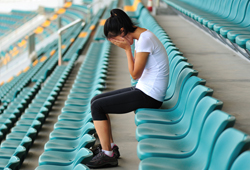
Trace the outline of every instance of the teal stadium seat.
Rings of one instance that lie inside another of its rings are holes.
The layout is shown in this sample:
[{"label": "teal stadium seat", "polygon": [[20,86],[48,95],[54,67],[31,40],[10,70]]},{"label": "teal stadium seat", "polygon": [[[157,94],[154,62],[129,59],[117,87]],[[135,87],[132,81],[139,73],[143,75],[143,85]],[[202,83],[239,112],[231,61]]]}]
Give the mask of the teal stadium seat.
[{"label": "teal stadium seat", "polygon": [[86,134],[81,137],[75,140],[59,139],[50,140],[45,144],[44,149],[46,151],[58,151],[67,152],[71,152],[80,148],[86,147],[84,148],[89,148],[94,145],[94,144],[96,140],[94,137],[88,134]]},{"label": "teal stadium seat", "polygon": [[[181,139],[175,140],[166,139],[162,139],[151,137],[141,140],[138,145],[137,150],[138,157],[142,160],[152,157],[157,157],[180,158],[184,158],[189,157],[195,153],[200,141],[202,140],[201,137],[205,135],[203,135],[204,132],[208,132],[204,134],[207,135],[209,139],[210,137],[211,139],[209,141],[214,138],[217,139],[218,137],[226,128],[231,127],[234,125],[235,119],[234,117],[227,114],[221,111],[217,110],[213,112],[212,112],[203,123],[204,123],[204,127],[199,127],[195,133],[194,133],[190,131],[188,135],[185,137]],[[193,121],[192,124],[195,124],[199,122]]]},{"label": "teal stadium seat", "polygon": [[248,170],[250,166],[250,161],[249,163],[250,155],[250,151],[246,151],[244,152],[238,156],[232,165],[230,169],[231,170]]},{"label": "teal stadium seat", "polygon": [[[152,170],[150,169],[159,170],[181,169],[190,170],[211,169],[215,164],[219,165],[215,169],[225,169],[230,168],[230,165],[239,154],[244,151],[248,148],[250,143],[248,135],[245,134],[233,128],[229,128],[224,131],[217,139],[218,134],[211,138],[207,133],[212,130],[215,126],[210,126],[207,130],[202,133],[201,139],[197,149],[195,153],[189,157],[185,158],[177,158],[155,157],[147,158],[141,161],[139,166],[139,170]],[[220,157],[220,159],[216,160],[214,159]],[[214,124],[214,121],[210,123]]]},{"label": "teal stadium seat", "polygon": [[164,0],[164,1],[189,20],[193,22],[216,38],[217,38],[230,47],[235,50],[241,53],[249,59],[250,54],[247,48],[247,41],[250,40],[250,23],[248,19],[250,14],[250,6],[249,1],[245,0],[222,0],[216,1],[212,0],[204,1],[199,1],[193,0],[189,1],[183,0],[185,1],[177,0],[179,1],[169,0]]},{"label": "teal stadium seat", "polygon": [[84,164],[90,161],[93,155],[93,153],[89,150],[85,148],[81,148],[81,149],[71,152],[50,151],[47,151],[42,154],[39,158],[39,165],[36,169],[36,170],[49,169],[56,169],[67,170],[71,170],[77,165],[80,163],[82,163]]},{"label": "teal stadium seat", "polygon": [[[202,84],[202,79],[199,78],[195,76],[194,76],[187,80],[187,81],[184,86],[183,91],[180,95],[181,96],[179,100],[180,100],[177,107],[168,109],[146,109],[144,108],[136,110],[135,121],[135,123],[137,126],[144,123],[151,123],[174,124],[180,122],[182,118],[183,118],[187,119],[188,115],[193,114],[194,111],[197,104],[202,97],[207,96],[211,96],[214,90],[207,88],[203,86],[199,86],[199,84]],[[200,87],[195,87],[198,86]]]},{"label": "teal stadium seat", "polygon": [[209,96],[205,96],[207,97],[202,98],[197,105],[193,113],[187,113],[188,115],[182,119],[183,120],[178,123],[174,124],[167,124],[149,123],[145,123],[138,126],[136,130],[136,137],[138,141],[139,141],[146,138],[153,138],[174,139],[180,139],[186,137],[196,138],[196,140],[199,136],[197,131],[201,130],[205,121],[207,117],[213,110],[217,109],[221,109],[222,105],[222,102]]}]

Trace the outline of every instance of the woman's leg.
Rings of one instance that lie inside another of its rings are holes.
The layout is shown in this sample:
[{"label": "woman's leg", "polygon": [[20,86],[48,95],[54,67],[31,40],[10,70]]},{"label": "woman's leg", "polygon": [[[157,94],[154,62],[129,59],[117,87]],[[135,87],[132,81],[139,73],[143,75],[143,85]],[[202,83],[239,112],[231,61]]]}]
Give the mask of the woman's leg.
[{"label": "woman's leg", "polygon": [[101,144],[103,150],[93,157],[91,161],[86,165],[92,168],[97,168],[102,167],[107,165],[110,166],[117,166],[118,164],[117,158],[111,149],[112,137],[110,120],[108,114],[111,113],[116,113],[120,114],[129,112],[135,110],[139,108],[158,108],[161,106],[162,102],[157,101],[154,99],[146,95],[140,90],[133,88],[129,88],[131,89],[117,94],[107,95],[105,98],[104,96],[94,99],[91,104],[91,110],[92,116],[96,131],[99,137]]},{"label": "woman's leg", "polygon": [[[129,91],[130,91],[135,87],[127,87],[129,88],[125,88],[112,91],[100,94],[92,98],[91,103],[92,104],[95,100],[100,99],[104,97],[106,97],[110,96],[115,95]],[[108,121],[108,125],[110,130],[109,129],[110,133],[109,131],[110,140],[110,143],[114,143],[114,141],[112,135],[111,124],[110,119],[107,113],[106,116]]]},{"label": "woman's leg", "polygon": [[108,119],[110,130],[110,143],[114,143],[113,136],[112,135],[112,131],[110,118],[108,114],[106,114],[107,119]]},{"label": "woman's leg", "polygon": [[110,130],[111,128],[108,120],[104,120],[100,121],[94,121],[95,128],[97,132],[98,136],[100,140],[101,145],[103,150],[110,151],[111,151],[111,139],[110,141],[111,137]]},{"label": "woman's leg", "polygon": [[128,87],[129,88],[125,88],[112,91],[108,92],[102,93],[93,97],[91,101],[91,104],[96,100],[101,98],[110,96],[120,94],[118,93],[123,93],[128,91],[132,91],[130,90],[135,87]]},{"label": "woman's leg", "polygon": [[146,95],[141,91],[137,89],[131,87],[130,91],[126,90],[125,92],[111,95],[109,96],[99,98],[93,101],[91,105],[91,111],[94,123],[96,125],[96,129],[98,136],[99,136],[102,147],[104,150],[111,151],[110,143],[112,142],[111,128],[108,117],[106,115],[110,113],[114,113],[119,114],[125,113],[136,110],[136,109],[141,108],[158,108],[160,107],[162,103]]}]

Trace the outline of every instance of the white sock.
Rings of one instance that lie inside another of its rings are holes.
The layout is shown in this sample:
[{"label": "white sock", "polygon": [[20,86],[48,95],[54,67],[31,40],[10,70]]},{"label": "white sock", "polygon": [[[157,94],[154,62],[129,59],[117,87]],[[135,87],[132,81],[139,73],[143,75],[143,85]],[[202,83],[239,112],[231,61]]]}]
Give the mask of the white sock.
[{"label": "white sock", "polygon": [[115,143],[111,143],[111,147],[112,149],[115,145]]},{"label": "white sock", "polygon": [[102,153],[103,152],[108,156],[112,157],[113,155],[113,151],[111,150],[112,151],[107,151],[102,149]]}]

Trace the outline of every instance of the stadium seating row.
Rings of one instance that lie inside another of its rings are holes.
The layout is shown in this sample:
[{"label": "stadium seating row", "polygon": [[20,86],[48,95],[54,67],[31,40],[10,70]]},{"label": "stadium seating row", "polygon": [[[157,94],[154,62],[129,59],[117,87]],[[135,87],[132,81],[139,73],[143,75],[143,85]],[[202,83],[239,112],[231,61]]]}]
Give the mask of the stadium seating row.
[{"label": "stadium seating row", "polygon": [[[48,37],[55,33],[58,29],[58,27],[56,19],[61,16],[62,22],[62,26],[64,26],[75,20],[79,18],[84,19],[87,14],[87,10],[89,10],[86,6],[76,5],[72,4],[71,2],[67,2],[64,6],[64,8],[59,9],[51,18],[45,21],[42,25],[38,27],[34,30],[35,34],[36,34],[35,39],[36,44],[40,43],[41,42]],[[12,45],[10,47],[7,51],[1,51],[0,56],[0,65],[1,67],[1,62],[4,66],[5,65],[14,57],[16,57],[26,51],[27,51],[28,47],[27,45],[28,41],[28,36],[25,36],[18,41]],[[42,53],[46,51],[42,48],[37,54],[38,54],[38,56]]]},{"label": "stadium seating row", "polygon": [[[19,84],[16,84],[21,82],[25,78],[27,79],[26,83],[30,81],[34,82],[38,81],[41,77],[42,75],[44,82],[46,79],[53,70],[57,62],[58,57],[57,48],[58,44],[57,40],[55,40],[37,53],[41,56],[37,58],[40,60],[36,60],[33,64],[28,67],[22,72],[18,73],[16,77],[12,77],[9,81],[11,82],[7,83],[6,83],[1,86],[0,87],[0,98],[2,103],[5,102],[9,103],[15,96],[25,85],[23,86]],[[84,29],[89,30],[87,34],[83,33],[85,32],[80,33],[80,32],[83,27],[79,24],[73,27],[67,31],[62,35],[62,54],[65,54],[66,59],[73,54],[75,54],[71,52],[75,50],[74,48],[78,49],[77,54],[79,51],[86,42],[92,30],[94,29],[98,19],[102,13],[101,9],[96,16],[92,23],[92,25],[88,24],[88,26]],[[35,71],[31,72],[30,77],[25,76],[33,69],[34,66]],[[75,40],[76,38],[77,42],[73,46],[72,44]],[[66,51],[70,48],[68,47],[71,47],[69,51]]]},{"label": "stadium seating row", "polygon": [[[58,122],[54,125],[54,129],[50,135],[50,140],[46,143],[44,148],[45,152],[39,157],[39,166],[35,169],[50,169],[54,168],[59,169],[88,169],[84,164],[88,162],[92,157],[92,152],[88,150],[95,142],[95,138],[88,134],[93,134],[95,131],[93,123],[91,123],[92,119],[90,112],[90,101],[92,97],[100,93],[104,86],[106,74],[110,44],[107,40],[104,42],[93,42],[90,46],[86,55],[86,57],[79,71],[76,79],[69,94],[61,113],[58,117]],[[97,22],[103,11],[99,11],[97,17],[80,33],[79,37],[76,41],[76,47],[72,47],[71,56],[75,56],[79,55],[79,47],[82,47],[87,40],[90,33],[88,30],[93,30]],[[69,59],[69,55],[66,54],[64,58],[65,62]]]},{"label": "stadium seating row", "polygon": [[109,52],[110,46],[110,42],[106,41],[104,42],[93,42],[89,48],[85,59],[78,72],[77,76],[63,108],[61,113],[58,118],[58,122],[54,126],[54,130],[50,134],[50,140],[46,143],[44,148],[45,152],[39,157],[39,166],[35,170],[50,169],[66,169],[70,170],[79,166],[86,169],[89,169],[83,165],[77,165],[80,164],[86,164],[92,157],[92,152],[87,149],[94,145],[95,139],[92,135],[95,131],[90,112],[90,100],[103,89],[104,84],[104,80],[106,76]]},{"label": "stadium seating row", "polygon": [[[57,50],[57,41],[54,41],[45,48],[47,51],[44,55],[34,62],[31,65],[24,69],[24,71],[19,73],[17,77],[12,77],[10,82],[8,83],[3,84],[0,88],[1,93],[0,94],[1,103],[7,103],[11,102],[22,89],[23,88],[30,83],[30,81],[36,82],[37,81],[42,77],[44,82],[53,70],[57,63],[58,58],[57,55],[58,55]],[[69,39],[71,40],[75,39],[78,35],[82,28],[82,26],[78,25],[77,25],[71,29],[66,33],[62,36],[63,44],[64,47],[62,51],[62,54],[64,54],[68,48],[69,48],[73,41],[69,41]],[[13,81],[14,83],[11,82]]]},{"label": "stadium seating row", "polygon": [[[73,67],[76,57],[73,57],[67,66],[58,66],[52,74],[49,79],[41,89],[32,101],[32,102],[24,112],[24,113],[21,117],[21,119],[17,121],[16,125],[11,129],[11,133],[8,134],[5,141],[1,143],[1,147],[0,152],[3,150],[5,153],[5,149],[12,150],[11,154],[12,153],[11,157],[6,158],[0,157],[1,162],[5,161],[5,165],[3,168],[9,165],[9,168],[14,169],[18,169],[21,165],[30,148],[31,147],[47,116],[62,88],[64,83]],[[19,146],[25,147],[20,152],[15,150]],[[8,161],[12,160],[12,164]],[[38,82],[42,83],[42,80]],[[16,158],[14,162],[13,158]]]},{"label": "stadium seating row", "polygon": [[180,0],[163,0],[180,14],[189,20],[194,23],[214,37],[218,39],[225,44],[226,44],[234,50],[239,52],[245,56],[245,57],[250,58],[250,31],[249,29],[250,23],[248,19],[250,15],[250,4],[248,0],[242,1],[244,0],[222,0],[216,1],[212,0],[204,1],[190,0],[192,1]]},{"label": "stadium seating row", "polygon": [[[87,40],[83,40],[85,36],[88,36],[94,28],[99,18],[103,12],[103,9],[94,17],[93,21],[86,26],[87,30],[89,29],[87,35],[81,31],[83,27],[78,25],[72,29],[71,33],[64,37],[65,41],[71,39],[72,33],[76,38],[81,40],[73,44],[71,43],[67,45],[70,46],[68,52],[65,47],[65,53],[71,52],[71,57],[67,66],[59,66],[53,71],[57,60],[56,53],[57,48],[54,41],[52,42],[49,49],[54,49],[49,54],[50,58],[44,57],[40,57],[45,61],[42,68],[39,72],[43,73],[37,74],[43,76],[34,76],[33,82],[36,82],[34,87],[39,85],[47,79],[48,75],[44,76],[43,68],[47,71],[53,72],[51,76],[33,100],[29,98],[29,102],[23,103],[27,100],[27,96],[22,100],[19,99],[24,96],[23,92],[28,88],[20,89],[21,93],[10,105],[2,105],[4,109],[2,109],[5,114],[13,110],[16,112],[11,112],[8,117],[4,117],[6,121],[2,123],[2,139],[12,127],[11,133],[7,135],[6,140],[1,144],[1,149],[13,149],[8,152],[8,156],[2,158],[0,153],[0,162],[3,162],[1,167],[9,167],[9,169],[17,169],[22,163],[28,150],[34,141],[52,106],[66,78],[72,68],[75,61],[79,55],[80,50]],[[84,68],[79,76],[85,75],[91,71],[94,72],[95,70],[91,63],[93,59],[92,55],[96,55],[98,61],[98,57],[103,59],[104,64],[107,64],[106,57],[108,56],[108,52],[110,45],[108,41],[103,43],[97,43],[92,45],[89,55],[90,64]],[[86,145],[89,147],[93,145],[95,140],[91,135],[85,135],[85,139],[91,138],[92,142]],[[24,110],[24,113],[19,120],[14,128],[13,124],[17,121],[16,115],[20,116]],[[64,117],[64,111],[68,112],[71,108],[66,106],[65,107],[61,116]],[[100,79],[96,79],[95,83],[104,82],[101,74]],[[85,168],[84,165],[77,165],[74,169]],[[81,149],[80,155],[89,151],[85,149]],[[89,123],[86,126],[93,130],[93,124]],[[91,121],[91,114],[85,119],[87,122]],[[93,94],[89,91],[91,96],[101,92],[95,90]],[[77,104],[77,102],[71,99],[67,102],[70,103]],[[92,79],[89,77],[85,77],[90,79],[88,81],[91,88]],[[108,68],[99,64],[97,65],[103,69]],[[102,84],[94,86],[97,88],[102,88]],[[97,55],[95,48],[101,49]],[[13,151],[14,146],[18,148],[17,150]],[[32,102],[26,110],[25,109],[32,100]],[[56,126],[63,126],[59,122]],[[17,103],[18,101],[25,106],[25,107]],[[74,96],[74,91],[72,88],[72,96]],[[78,128],[83,124],[78,124]],[[11,105],[15,104],[16,108]],[[88,87],[84,91],[89,90]],[[32,70],[33,67],[27,70]],[[85,68],[86,68],[86,72],[84,73]],[[74,47],[74,50],[70,49]],[[31,80],[30,76],[29,78],[26,78]],[[3,151],[4,154],[7,151]],[[26,75],[22,76],[26,77]],[[5,86],[5,84],[1,88]]]},{"label": "stadium seating row", "polygon": [[[248,169],[247,165],[244,167],[234,160],[238,157],[239,160],[249,158],[250,153],[245,151],[250,148],[250,139],[248,135],[234,128],[232,128],[235,122],[235,117],[220,110],[223,104],[222,102],[212,97],[213,90],[205,86],[205,81],[197,76],[198,72],[192,69],[192,65],[188,63],[186,58],[182,55],[171,41],[166,33],[158,24],[155,20],[145,8],[140,11],[140,15],[137,19],[140,25],[152,31],[160,40],[164,45],[168,54],[170,71],[168,88],[165,100],[161,109],[136,109],[135,122],[137,126],[136,133],[136,138],[139,142],[137,148],[137,154],[141,161],[139,167],[140,170],[163,169],[224,169],[228,169],[240,166],[244,169]],[[135,84],[133,80],[130,83]]]},{"label": "stadium seating row", "polygon": [[37,15],[37,13],[35,12],[30,11],[26,11],[12,10],[11,13],[1,13],[0,16],[0,20],[1,24],[0,29],[0,39],[7,34],[13,31]]},{"label": "stadium seating row", "polygon": [[103,13],[104,12],[104,8],[103,8],[98,11],[98,12],[94,17],[91,22],[87,24],[83,30],[78,36],[78,37],[75,41],[75,42],[70,49],[71,50],[68,50],[63,59],[63,61],[69,61],[73,54],[74,55],[79,55],[81,51],[81,49],[83,49],[86,43],[89,39],[90,36],[92,32],[95,28],[99,20],[99,19]]}]

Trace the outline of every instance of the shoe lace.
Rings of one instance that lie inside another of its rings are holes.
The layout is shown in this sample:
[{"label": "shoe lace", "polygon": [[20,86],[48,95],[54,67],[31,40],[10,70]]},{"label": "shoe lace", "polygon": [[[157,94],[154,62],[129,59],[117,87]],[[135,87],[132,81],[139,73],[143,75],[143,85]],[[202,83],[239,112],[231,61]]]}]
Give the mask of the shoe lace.
[{"label": "shoe lace", "polygon": [[100,152],[100,153],[95,156],[94,156],[92,160],[97,160],[101,157],[102,157],[104,153],[102,152]]}]

